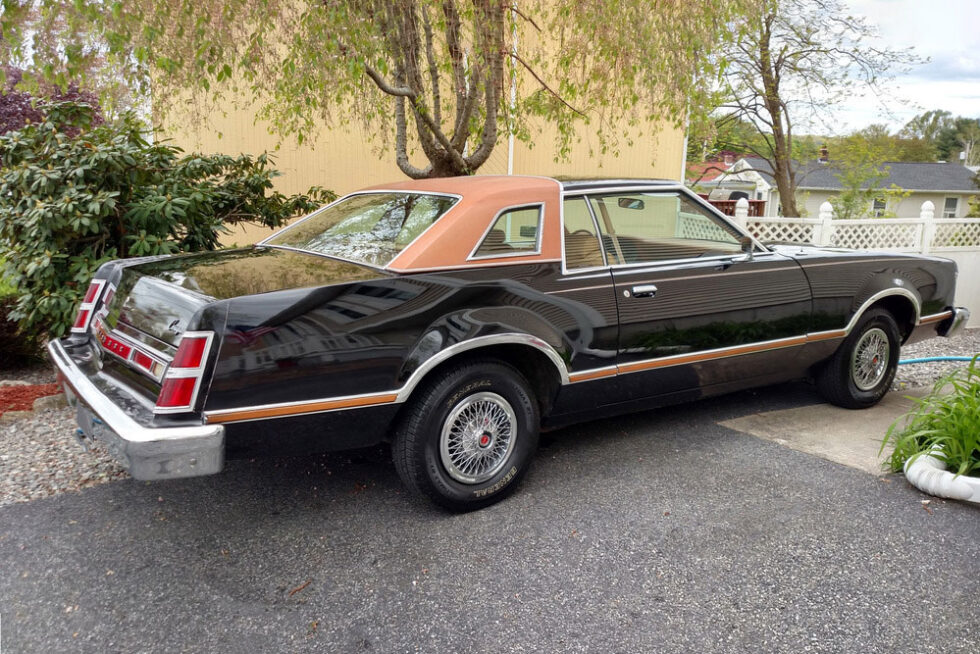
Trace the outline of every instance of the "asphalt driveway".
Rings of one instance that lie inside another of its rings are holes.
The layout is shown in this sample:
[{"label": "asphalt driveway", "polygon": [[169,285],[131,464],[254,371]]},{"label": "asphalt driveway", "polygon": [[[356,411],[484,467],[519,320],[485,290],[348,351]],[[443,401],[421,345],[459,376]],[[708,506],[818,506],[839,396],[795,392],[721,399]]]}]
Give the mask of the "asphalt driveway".
[{"label": "asphalt driveway", "polygon": [[980,637],[980,508],[925,497],[896,476],[881,478],[721,426],[716,423],[765,410],[806,406],[819,401],[806,386],[786,386],[571,428],[548,437],[521,492],[502,504],[464,516],[446,515],[404,495],[385,452],[381,449],[309,459],[232,462],[225,473],[210,478],[151,484],[120,481],[74,494],[0,508],[0,652],[655,652],[977,652]]}]

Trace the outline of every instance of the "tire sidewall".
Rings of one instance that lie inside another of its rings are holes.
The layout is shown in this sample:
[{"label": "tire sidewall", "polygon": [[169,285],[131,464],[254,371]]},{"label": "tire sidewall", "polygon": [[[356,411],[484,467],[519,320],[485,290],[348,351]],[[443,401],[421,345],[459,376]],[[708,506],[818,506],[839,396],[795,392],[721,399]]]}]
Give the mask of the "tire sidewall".
[{"label": "tire sidewall", "polygon": [[[526,472],[538,443],[538,417],[537,406],[518,373],[498,364],[488,364],[481,366],[473,366],[463,370],[461,375],[455,376],[436,386],[433,407],[422,425],[425,433],[422,455],[427,483],[437,495],[451,504],[477,506],[493,503],[512,491]],[[500,395],[512,406],[516,420],[516,441],[506,463],[493,477],[479,484],[466,484],[453,479],[443,465],[440,453],[440,440],[444,423],[454,408],[469,396],[483,392],[491,392]]]}]

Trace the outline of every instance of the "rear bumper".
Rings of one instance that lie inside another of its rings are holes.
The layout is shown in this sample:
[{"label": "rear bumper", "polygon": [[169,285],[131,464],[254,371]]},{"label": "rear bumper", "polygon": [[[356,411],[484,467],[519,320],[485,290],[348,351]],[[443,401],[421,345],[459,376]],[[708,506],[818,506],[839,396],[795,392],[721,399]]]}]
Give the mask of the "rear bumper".
[{"label": "rear bumper", "polygon": [[154,427],[141,424],[104,394],[79,367],[59,340],[53,340],[47,346],[70,403],[76,408],[80,431],[87,438],[101,441],[136,480],[156,480],[207,475],[218,472],[223,468],[225,448],[225,431],[223,426],[198,424]]},{"label": "rear bumper", "polygon": [[950,337],[954,336],[967,326],[970,316],[970,312],[967,308],[961,307],[953,308],[953,316],[942,324],[938,330],[939,336]]}]

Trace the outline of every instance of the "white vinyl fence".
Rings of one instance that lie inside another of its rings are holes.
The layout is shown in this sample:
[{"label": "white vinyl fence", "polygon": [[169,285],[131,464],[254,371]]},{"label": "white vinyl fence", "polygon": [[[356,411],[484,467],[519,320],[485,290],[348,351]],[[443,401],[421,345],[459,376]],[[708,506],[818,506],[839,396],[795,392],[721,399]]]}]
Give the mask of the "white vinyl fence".
[{"label": "white vinyl fence", "polygon": [[761,241],[804,243],[825,246],[926,254],[948,258],[957,262],[959,270],[957,283],[956,304],[970,308],[973,313],[969,327],[980,326],[980,218],[950,219],[935,219],[935,207],[931,201],[924,202],[917,218],[834,219],[832,207],[829,202],[822,203],[818,218],[784,218],[748,217],[748,203],[740,199],[736,205],[735,220]]}]

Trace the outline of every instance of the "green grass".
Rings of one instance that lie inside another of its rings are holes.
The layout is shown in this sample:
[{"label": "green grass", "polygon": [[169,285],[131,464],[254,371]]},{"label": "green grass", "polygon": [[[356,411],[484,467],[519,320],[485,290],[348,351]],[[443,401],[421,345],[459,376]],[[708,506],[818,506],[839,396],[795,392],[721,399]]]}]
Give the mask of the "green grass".
[{"label": "green grass", "polygon": [[948,470],[959,475],[980,476],[980,369],[977,354],[966,368],[957,370],[938,381],[929,395],[920,399],[915,399],[916,405],[914,409],[891,425],[882,444],[881,451],[891,442],[895,449],[885,463],[892,471],[901,471],[907,460],[937,448],[942,450],[931,453],[944,462]]}]

